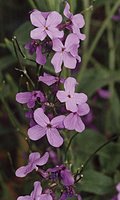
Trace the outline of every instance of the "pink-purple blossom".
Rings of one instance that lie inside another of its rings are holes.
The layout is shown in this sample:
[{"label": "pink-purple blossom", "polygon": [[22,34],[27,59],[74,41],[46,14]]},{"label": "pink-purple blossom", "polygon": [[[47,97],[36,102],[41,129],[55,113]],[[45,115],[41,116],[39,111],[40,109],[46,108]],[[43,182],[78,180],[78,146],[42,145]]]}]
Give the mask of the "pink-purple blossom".
[{"label": "pink-purple blossom", "polygon": [[64,125],[66,129],[70,130],[74,130],[78,132],[80,132],[84,131],[85,127],[85,126],[81,118],[81,116],[83,116],[89,113],[90,109],[87,103],[82,103],[84,104],[78,105],[78,109],[77,112],[73,113],[71,113],[65,117],[64,121]]},{"label": "pink-purple blossom", "polygon": [[17,200],[52,200],[53,199],[51,195],[48,193],[47,194],[43,193],[42,194],[42,190],[41,183],[39,181],[35,181],[37,182],[34,182],[34,189],[31,193],[30,195],[22,196],[18,197]]},{"label": "pink-purple blossom", "polygon": [[28,164],[17,169],[15,174],[16,174],[17,177],[24,177],[28,174],[34,170],[38,170],[38,166],[42,166],[46,164],[48,160],[49,156],[49,153],[47,152],[41,157],[40,153],[38,152],[33,152],[35,153],[31,153],[29,156],[29,159]]},{"label": "pink-purple blossom", "polygon": [[83,17],[80,13],[75,15],[73,15],[70,11],[70,6],[67,1],[66,4],[64,11],[64,14],[66,17],[67,18],[70,20],[70,23],[68,23],[68,29],[72,30],[74,32],[72,33],[78,34],[76,35],[80,38],[79,39],[83,40],[85,39],[85,35],[80,32],[80,28],[83,28],[85,24],[84,18]]},{"label": "pink-purple blossom", "polygon": [[40,91],[33,91],[31,92],[21,92],[16,94],[16,101],[22,104],[27,104],[28,108],[33,108],[35,105],[35,103],[38,99],[38,101],[43,102],[45,101],[45,98],[42,92]]},{"label": "pink-purple blossom", "polygon": [[117,189],[118,194],[114,196],[111,200],[120,200],[120,184],[119,182],[116,186],[116,191]]},{"label": "pink-purple blossom", "polygon": [[75,69],[77,62],[77,61],[80,62],[81,60],[80,56],[78,54],[79,43],[79,39],[77,35],[72,33],[68,35],[65,41],[65,44],[62,43],[60,39],[57,38],[53,40],[53,50],[56,52],[51,61],[51,62],[53,65],[56,73],[60,72],[62,67],[62,62],[64,65],[64,67],[71,69]]},{"label": "pink-purple blossom", "polygon": [[83,93],[75,93],[75,86],[77,82],[76,81],[73,77],[69,77],[65,80],[64,85],[64,87],[65,91],[59,90],[56,95],[60,102],[64,103],[65,101],[66,109],[73,112],[77,112],[78,108],[78,105],[80,105],[86,102],[87,100],[87,95]]},{"label": "pink-purple blossom", "polygon": [[34,115],[34,119],[37,124],[38,125],[33,126],[33,127],[28,129],[28,135],[30,139],[35,141],[41,139],[42,137],[46,135],[49,143],[53,146],[56,147],[60,147],[63,143],[63,139],[60,135],[57,129],[59,128],[63,128],[63,121],[65,117],[64,115],[61,115],[54,118],[50,121],[50,120],[44,112],[42,108],[39,108],[35,110]]},{"label": "pink-purple blossom", "polygon": [[30,34],[31,38],[36,40],[37,39],[43,41],[48,35],[51,39],[56,38],[62,38],[64,34],[62,30],[61,32],[58,28],[58,26],[62,21],[62,17],[58,12],[54,11],[47,14],[47,16],[44,16],[43,13],[37,10],[33,10],[33,11],[30,15],[30,19],[33,26],[38,27],[33,30],[32,30]]}]

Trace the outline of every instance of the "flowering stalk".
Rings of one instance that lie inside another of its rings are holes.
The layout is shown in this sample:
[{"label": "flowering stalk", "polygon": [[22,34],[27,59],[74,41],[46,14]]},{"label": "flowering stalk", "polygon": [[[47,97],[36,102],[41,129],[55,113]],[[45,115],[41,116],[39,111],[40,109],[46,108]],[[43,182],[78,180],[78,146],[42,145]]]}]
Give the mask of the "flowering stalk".
[{"label": "flowering stalk", "polygon": [[[33,152],[29,155],[28,164],[18,168],[16,171],[16,177],[24,177],[31,173],[35,172],[40,176],[40,180],[34,182],[34,191],[29,195],[21,196],[16,200],[57,200],[55,199],[63,200],[74,197],[80,200],[81,196],[74,190],[75,179],[67,164],[66,166],[63,159],[58,159],[56,153],[49,147],[60,148],[64,143],[64,138],[62,133],[66,130],[76,132],[74,136],[71,139],[66,149],[65,156],[65,161],[66,161],[69,148],[73,138],[79,133],[83,132],[85,129],[85,125],[82,120],[83,116],[88,114],[90,110],[89,106],[87,103],[88,98],[86,94],[76,92],[76,88],[78,84],[75,78],[71,76],[72,72],[81,61],[81,58],[79,54],[79,48],[81,44],[81,40],[85,40],[85,35],[81,31],[85,24],[84,17],[80,14],[73,15],[70,10],[70,6],[67,1],[63,13],[65,18],[64,23],[62,17],[57,11],[47,12],[42,12],[36,9],[33,10],[30,14],[30,21],[35,28],[30,32],[31,41],[26,44],[25,48],[32,57],[34,53],[37,67],[37,72],[34,77],[37,77],[37,83],[32,81],[26,72],[26,77],[31,83],[32,87],[32,91],[22,91],[16,94],[16,101],[21,104],[27,106],[27,110],[26,116],[29,120],[28,138],[32,141],[41,141],[41,138],[45,143],[46,149],[42,156],[39,151]],[[55,72],[54,74],[46,73],[46,61],[52,57],[50,61]],[[24,59],[27,59],[22,52],[15,37],[15,43],[20,52]],[[64,71],[69,70],[69,76],[63,78]],[[41,185],[44,181],[49,187],[43,189]],[[51,166],[45,170],[42,166],[47,165],[48,162]],[[56,190],[60,196],[57,198]],[[23,73],[25,69],[21,65]]]}]

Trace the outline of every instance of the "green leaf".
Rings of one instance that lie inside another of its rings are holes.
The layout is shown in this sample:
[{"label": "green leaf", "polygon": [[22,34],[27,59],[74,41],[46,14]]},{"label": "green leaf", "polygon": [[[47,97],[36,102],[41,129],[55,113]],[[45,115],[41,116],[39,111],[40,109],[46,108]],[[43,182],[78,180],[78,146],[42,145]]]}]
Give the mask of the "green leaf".
[{"label": "green leaf", "polygon": [[95,194],[100,195],[104,195],[112,192],[110,191],[114,189],[114,185],[112,179],[109,177],[101,173],[94,170],[88,170],[84,172],[83,176],[83,180],[81,181],[80,188],[81,191],[89,192]]},{"label": "green leaf", "polygon": [[6,55],[8,56],[4,56],[4,57],[0,59],[0,72],[11,66],[16,63],[16,58],[11,56],[12,55]]}]

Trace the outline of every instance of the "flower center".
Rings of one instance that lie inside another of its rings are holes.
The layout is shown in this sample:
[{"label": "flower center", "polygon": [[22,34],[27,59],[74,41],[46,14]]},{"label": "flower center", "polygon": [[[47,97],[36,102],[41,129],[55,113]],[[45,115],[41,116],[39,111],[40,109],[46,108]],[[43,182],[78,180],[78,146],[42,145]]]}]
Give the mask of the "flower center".
[{"label": "flower center", "polygon": [[51,128],[52,127],[51,124],[47,124],[47,128]]},{"label": "flower center", "polygon": [[68,98],[71,98],[71,95],[68,95]]}]

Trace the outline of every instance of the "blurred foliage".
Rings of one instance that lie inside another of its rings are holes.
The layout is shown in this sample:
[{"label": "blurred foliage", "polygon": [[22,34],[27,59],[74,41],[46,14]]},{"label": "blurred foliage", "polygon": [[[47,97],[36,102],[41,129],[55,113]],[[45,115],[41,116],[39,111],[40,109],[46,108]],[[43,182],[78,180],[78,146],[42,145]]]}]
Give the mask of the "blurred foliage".
[{"label": "blurred foliage", "polygon": [[[94,152],[98,148],[111,137],[114,136],[120,135],[120,58],[119,54],[120,52],[120,21],[116,22],[112,20],[112,17],[117,11],[120,6],[120,0],[68,0],[74,13],[83,12],[86,21],[86,25],[84,31],[87,36],[81,47],[82,63],[79,67],[79,71],[77,74],[77,78],[79,83],[78,90],[86,93],[89,97],[89,102],[93,115],[92,126],[87,129],[83,134],[78,134],[74,139],[71,145],[72,154],[71,155],[71,162],[75,164],[72,167],[74,171],[82,165]],[[19,62],[16,56],[13,46],[12,37],[16,36],[22,51],[27,58],[29,56],[24,49],[25,43],[29,41],[29,33],[32,27],[29,21],[29,11],[36,7],[42,11],[55,10],[62,12],[64,7],[64,0],[28,0],[24,1],[16,0],[10,0],[8,1],[0,1],[0,75],[0,101],[1,105],[0,114],[0,200],[15,200],[21,192],[27,193],[32,186],[27,183],[31,180],[26,180],[24,183],[16,178],[13,170],[24,163],[22,158],[24,153],[28,151],[29,147],[25,139],[26,135],[26,131],[28,126],[24,114],[25,109],[15,102],[15,95],[22,87],[26,89],[30,85],[29,81],[25,74],[20,71],[16,71],[16,68],[20,68],[20,62],[25,66],[27,71],[33,79],[32,75],[36,67],[34,63],[22,57],[18,48],[18,52]],[[76,184],[79,192],[80,190],[84,200],[109,200],[115,193],[115,186],[120,180],[120,139],[118,138],[96,153],[96,155],[91,159],[83,173],[83,178],[80,183]],[[98,90],[102,88],[107,89],[110,93],[110,98],[106,99],[102,99],[98,94]],[[50,62],[46,66],[46,70],[52,71],[52,65],[50,69]],[[74,134],[75,133],[70,133],[68,139]]]}]

